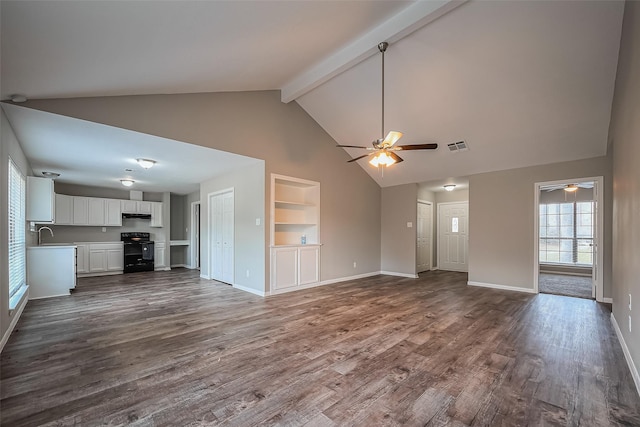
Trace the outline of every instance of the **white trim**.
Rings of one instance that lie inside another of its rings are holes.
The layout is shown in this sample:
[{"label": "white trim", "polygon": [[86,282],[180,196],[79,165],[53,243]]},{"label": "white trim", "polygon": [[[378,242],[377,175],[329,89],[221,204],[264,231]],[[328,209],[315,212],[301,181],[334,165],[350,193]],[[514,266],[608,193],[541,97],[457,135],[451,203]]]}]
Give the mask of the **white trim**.
[{"label": "white trim", "polygon": [[[378,271],[367,273],[357,275],[326,280],[324,281],[311,283],[309,284],[276,290],[271,291],[266,293],[267,296],[272,295],[276,295],[290,292],[305,289],[328,285],[343,282],[385,274],[385,273]],[[398,275],[402,273],[397,273],[395,274],[388,274],[389,275]],[[411,278],[415,278],[412,275]]]},{"label": "white trim", "polygon": [[[218,280],[213,278],[213,240],[212,236],[213,232],[212,219],[212,198],[228,193],[231,193],[233,208],[232,222],[233,232],[233,250],[231,262],[232,266],[231,281],[232,286],[235,281],[235,251],[236,247],[235,236],[235,187],[231,187],[225,189],[207,193],[207,210],[208,240],[208,268],[210,280]],[[201,208],[200,215],[203,213]]]},{"label": "white trim", "polygon": [[640,376],[636,367],[634,363],[628,348],[618,324],[612,311],[611,316],[611,322],[615,331],[623,351],[626,360],[636,387],[636,391],[640,396]]},{"label": "white trim", "polygon": [[602,302],[605,303],[612,304],[613,302],[612,298],[606,297],[604,297]]},{"label": "white trim", "polygon": [[539,273],[545,274],[560,275],[572,276],[585,277],[592,277],[592,274],[578,273],[568,272],[554,271],[542,269],[541,270],[540,268]]},{"label": "white trim", "polygon": [[77,278],[95,277],[104,276],[119,275],[123,274],[123,271],[118,271],[106,272],[102,271],[104,272],[82,273],[77,273]]},{"label": "white trim", "polygon": [[23,298],[23,302],[16,307],[12,312],[12,319],[0,342],[0,354],[3,349],[15,327],[29,299],[27,294],[27,297]]},{"label": "white trim", "polygon": [[[197,262],[200,257],[200,245],[195,245],[196,239],[196,231],[201,238],[201,234],[200,225],[202,220],[201,217],[201,209],[202,207],[200,201],[196,201],[191,203],[190,220],[190,225],[189,236],[190,234],[189,245],[190,261],[191,265],[187,267],[192,269],[201,267]],[[195,224],[196,206],[197,205],[201,207],[198,210],[198,216],[200,220],[200,224],[198,226],[198,230],[196,230]],[[200,244],[200,238],[198,239],[197,239]]]},{"label": "white trim", "polygon": [[538,287],[540,266],[539,259],[539,217],[540,189],[545,186],[554,185],[570,184],[590,181],[594,182],[594,197],[597,207],[596,228],[597,234],[595,238],[597,246],[597,256],[595,265],[592,267],[597,277],[595,279],[596,292],[595,299],[599,302],[604,302],[603,288],[604,248],[604,176],[597,176],[595,177],[576,178],[534,183],[534,259],[533,266],[534,270],[533,281],[533,288],[535,293],[539,293]]},{"label": "white trim", "polygon": [[420,277],[416,274],[395,272],[385,271],[380,271],[379,274],[383,275],[387,275],[400,277],[411,278],[415,278],[413,279]]},{"label": "white trim", "polygon": [[469,248],[468,244],[469,236],[469,201],[441,202],[436,204],[437,217],[436,236],[437,258],[436,262],[440,265],[440,259],[442,252],[440,247],[441,243],[440,235],[441,217],[440,209],[441,205],[466,204],[467,210],[467,219],[466,234],[467,238],[466,255],[466,269],[462,270],[454,269],[448,269],[444,271],[451,271],[464,272],[468,273],[469,263]]},{"label": "white trim", "polygon": [[170,268],[191,268],[191,266],[186,264],[171,264]]},{"label": "white trim", "polygon": [[65,293],[61,294],[50,295],[38,297],[30,297],[29,300],[33,300],[46,299],[56,297],[70,296],[70,291],[69,293]]},{"label": "white trim", "polygon": [[[424,204],[429,206],[430,210],[431,227],[429,231],[430,235],[430,252],[429,269],[424,271],[429,271],[433,270],[433,266],[434,262],[433,258],[434,246],[434,238],[433,234],[434,224],[435,223],[434,218],[434,202],[427,201],[422,199],[418,199],[416,204]],[[417,247],[416,249],[416,259],[417,257]],[[416,230],[416,237],[417,235],[417,228]],[[417,261],[416,266],[417,268]]]},{"label": "white trim", "polygon": [[233,288],[263,297],[265,297],[267,293],[251,288],[240,285],[234,284],[232,286]]},{"label": "white trim", "polygon": [[489,288],[501,290],[514,291],[527,293],[536,294],[538,291],[530,288],[525,288],[510,286],[495,284],[478,282],[472,281],[468,281],[466,285],[471,286]]},{"label": "white trim", "polygon": [[322,285],[326,285],[336,283],[354,280],[370,277],[382,274],[382,273],[378,271],[374,271],[376,272],[373,272],[344,277],[333,279],[326,280],[321,282]]},{"label": "white trim", "polygon": [[157,268],[154,268],[154,271],[169,271],[172,269],[169,267],[161,267]]},{"label": "white trim", "polygon": [[200,278],[204,279],[211,280],[211,278],[209,276],[202,273],[200,274]]}]

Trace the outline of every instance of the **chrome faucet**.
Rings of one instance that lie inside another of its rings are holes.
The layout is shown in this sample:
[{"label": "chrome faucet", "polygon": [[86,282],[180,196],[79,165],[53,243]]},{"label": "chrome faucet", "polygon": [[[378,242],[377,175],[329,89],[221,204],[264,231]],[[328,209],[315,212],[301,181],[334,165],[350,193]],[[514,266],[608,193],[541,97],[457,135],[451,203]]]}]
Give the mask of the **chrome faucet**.
[{"label": "chrome faucet", "polygon": [[41,245],[41,231],[44,229],[48,230],[51,234],[51,238],[52,236],[53,238],[54,234],[51,228],[47,227],[48,226],[43,226],[38,229],[38,245]]}]

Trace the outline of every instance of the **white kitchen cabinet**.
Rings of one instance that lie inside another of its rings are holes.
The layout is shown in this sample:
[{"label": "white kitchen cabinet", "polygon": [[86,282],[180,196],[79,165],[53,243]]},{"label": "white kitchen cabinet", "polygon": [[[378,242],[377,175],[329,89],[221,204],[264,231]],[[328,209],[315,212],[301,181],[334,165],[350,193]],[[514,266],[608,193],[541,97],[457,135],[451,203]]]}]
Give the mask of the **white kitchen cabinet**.
[{"label": "white kitchen cabinet", "polygon": [[152,202],[144,201],[137,201],[137,206],[138,212],[136,213],[143,214],[152,214]]},{"label": "white kitchen cabinet", "polygon": [[105,199],[104,210],[104,219],[105,217],[104,226],[121,226],[122,224],[121,201],[116,199]]},{"label": "white kitchen cabinet", "polygon": [[73,196],[64,195],[60,194],[55,194],[55,225],[73,225]]},{"label": "white kitchen cabinet", "polygon": [[108,274],[121,274],[124,269],[124,251],[122,242],[87,242],[83,243],[76,243],[78,250],[78,258],[77,263],[79,276],[96,276]]},{"label": "white kitchen cabinet", "polygon": [[151,220],[150,227],[163,227],[163,218],[162,214],[163,208],[163,203],[159,202],[151,202]]},{"label": "white kitchen cabinet", "polygon": [[77,197],[77,196],[73,198],[73,225],[88,225],[89,221],[89,197]]},{"label": "white kitchen cabinet", "polygon": [[154,244],[154,270],[168,270],[165,260],[166,250],[166,242],[157,242],[157,240]]},{"label": "white kitchen cabinet", "polygon": [[138,213],[138,201],[134,200],[121,200],[121,212],[124,213],[129,213],[133,214]]},{"label": "white kitchen cabinet", "polygon": [[82,243],[77,243],[76,246],[77,249],[76,262],[77,273],[80,274],[89,273],[89,245]]},{"label": "white kitchen cabinet", "polygon": [[26,217],[27,221],[39,223],[53,223],[55,212],[55,197],[53,180],[49,178],[43,178],[31,176],[27,176],[26,203]]},{"label": "white kitchen cabinet", "polygon": [[320,245],[291,245],[289,246],[272,247],[271,252],[271,284],[273,293],[285,292],[299,288],[307,287],[317,285],[320,280],[319,267],[320,269]]},{"label": "white kitchen cabinet", "polygon": [[48,245],[46,246],[37,246],[27,248],[27,283],[29,286],[29,299],[35,299],[67,295],[71,294],[69,290],[75,288],[76,282],[76,271],[75,246],[71,245]]},{"label": "white kitchen cabinet", "polygon": [[88,225],[101,226],[105,224],[105,199],[99,198],[88,198]]}]

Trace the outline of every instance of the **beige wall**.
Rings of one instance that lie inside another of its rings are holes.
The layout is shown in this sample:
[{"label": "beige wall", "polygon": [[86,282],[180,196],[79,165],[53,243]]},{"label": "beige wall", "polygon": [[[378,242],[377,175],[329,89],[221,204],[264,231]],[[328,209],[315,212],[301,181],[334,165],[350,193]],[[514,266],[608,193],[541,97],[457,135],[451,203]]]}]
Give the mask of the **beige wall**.
[{"label": "beige wall", "polygon": [[[2,109],[0,109],[0,179],[0,205],[3,209],[0,209],[0,243],[2,247],[0,259],[0,343],[4,344],[11,332],[9,328],[12,322],[17,320],[17,316],[26,303],[28,293],[13,311],[9,312],[9,300],[8,253],[6,249],[8,245],[8,195],[6,190],[8,186],[8,162],[9,156],[25,176],[32,175],[32,170],[12,129]],[[27,231],[26,235],[28,246],[33,240],[33,234]]]},{"label": "beige wall", "polygon": [[[403,185],[383,188],[381,206],[382,221],[381,236],[381,256],[380,271],[414,276],[416,272],[416,232],[418,184],[407,184]],[[412,222],[412,228],[407,227],[408,222]]]},{"label": "beige wall", "polygon": [[[27,101],[24,106],[213,148],[264,160],[266,184],[272,172],[321,182],[321,280],[327,280],[380,271],[380,188],[358,165],[345,163],[351,158],[344,150],[335,148],[335,141],[296,103],[282,104],[279,91],[261,91],[168,95],[133,96]],[[269,189],[265,185],[264,224],[269,222]],[[265,280],[268,276],[268,261],[265,257]],[[269,241],[266,226],[264,240]],[[354,257],[358,267],[353,269]],[[201,245],[206,246],[205,235]],[[214,136],[223,134],[224,138]]]},{"label": "beige wall", "polygon": [[534,183],[577,178],[604,176],[604,260],[603,289],[604,297],[611,297],[611,223],[612,189],[611,156],[581,160],[474,175],[470,177],[469,210],[469,281],[520,288],[534,289],[534,216],[535,212]]},{"label": "beige wall", "polygon": [[[616,319],[635,365],[640,367],[640,263],[638,259],[640,252],[640,72],[640,2],[628,1],[625,5],[625,11],[610,130],[610,140],[613,146],[614,191],[613,212],[613,314]],[[628,294],[632,295],[632,311],[628,307]],[[628,319],[631,315],[632,333],[628,327]]]}]

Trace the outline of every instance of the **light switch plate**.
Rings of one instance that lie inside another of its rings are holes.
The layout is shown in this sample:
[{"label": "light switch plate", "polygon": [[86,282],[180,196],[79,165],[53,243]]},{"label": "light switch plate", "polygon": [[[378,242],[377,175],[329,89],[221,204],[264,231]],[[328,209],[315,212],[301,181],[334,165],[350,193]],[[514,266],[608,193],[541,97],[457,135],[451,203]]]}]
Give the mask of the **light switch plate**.
[{"label": "light switch plate", "polygon": [[261,220],[260,218],[256,218],[256,226],[260,226],[261,224]]},{"label": "light switch plate", "polygon": [[412,228],[413,225],[412,222],[407,222],[407,228]]}]

